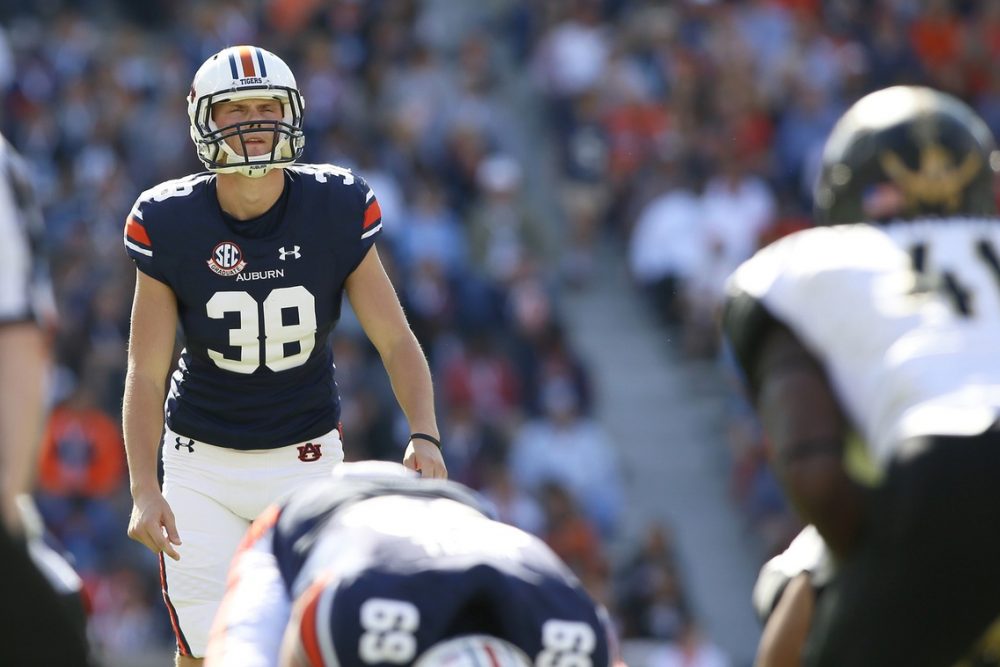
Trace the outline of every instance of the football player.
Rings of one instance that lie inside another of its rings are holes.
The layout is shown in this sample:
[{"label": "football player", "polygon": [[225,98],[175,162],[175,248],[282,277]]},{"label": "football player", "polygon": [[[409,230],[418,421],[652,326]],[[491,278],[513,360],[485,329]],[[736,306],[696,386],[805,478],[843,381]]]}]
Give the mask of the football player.
[{"label": "football player", "polygon": [[[79,579],[63,560],[44,547],[33,528],[41,524],[23,520],[21,509],[29,503],[37,467],[37,457],[45,411],[45,385],[50,363],[48,336],[55,314],[47,268],[40,247],[43,230],[41,211],[35,199],[28,168],[5,139],[0,135],[0,245],[0,562],[4,570],[4,586],[0,601],[0,642],[0,663],[23,665],[38,664],[73,667],[89,664],[83,615],[71,613],[70,607],[78,601]],[[47,576],[56,573],[45,567],[57,560],[60,575],[52,581],[67,582],[73,590],[56,592]]]},{"label": "football player", "polygon": [[[276,55],[255,46],[234,46],[213,55],[197,71],[187,100],[191,137],[208,171],[158,185],[140,195],[125,223],[124,244],[137,269],[123,410],[125,439],[133,503],[128,535],[160,555],[163,594],[178,642],[178,665],[201,664],[210,623],[224,592],[226,568],[250,521],[274,500],[312,478],[324,478],[343,457],[333,359],[327,338],[338,320],[344,293],[382,359],[412,433],[403,462],[428,477],[447,476],[440,452],[429,369],[374,247],[382,226],[379,204],[364,179],[347,169],[327,164],[294,164],[302,154],[304,102],[289,67]],[[183,331],[184,348],[165,392],[178,323]],[[162,441],[163,492],[157,482],[157,449]]]},{"label": "football player", "polygon": [[573,574],[541,540],[516,528],[490,519],[477,496],[456,482],[420,479],[397,463],[369,462],[341,465],[332,479],[314,484],[267,510],[253,525],[231,567],[227,594],[213,626],[206,664],[217,667],[302,667],[383,665],[527,667],[531,665],[608,666],[615,652],[606,613],[589,598]]},{"label": "football player", "polygon": [[824,148],[823,167],[815,195],[819,226],[788,236],[760,251],[731,276],[723,326],[745,375],[771,447],[772,465],[803,520],[814,525],[832,554],[837,571],[817,602],[802,660],[809,666],[948,666],[962,656],[1000,612],[1000,532],[990,528],[1000,524],[1000,354],[1000,221],[995,216],[993,181],[999,161],[992,136],[982,120],[959,99],[922,87],[893,87],[863,97],[838,121]]}]

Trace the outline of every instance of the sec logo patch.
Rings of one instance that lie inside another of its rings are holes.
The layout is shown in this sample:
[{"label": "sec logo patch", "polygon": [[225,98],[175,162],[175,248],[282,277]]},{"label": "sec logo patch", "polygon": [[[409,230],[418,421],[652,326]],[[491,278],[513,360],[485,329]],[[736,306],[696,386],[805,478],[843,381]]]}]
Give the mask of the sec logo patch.
[{"label": "sec logo patch", "polygon": [[207,263],[210,269],[217,274],[223,276],[232,276],[241,272],[247,264],[243,257],[242,251],[237,244],[227,241],[217,244],[213,250],[210,258]]}]

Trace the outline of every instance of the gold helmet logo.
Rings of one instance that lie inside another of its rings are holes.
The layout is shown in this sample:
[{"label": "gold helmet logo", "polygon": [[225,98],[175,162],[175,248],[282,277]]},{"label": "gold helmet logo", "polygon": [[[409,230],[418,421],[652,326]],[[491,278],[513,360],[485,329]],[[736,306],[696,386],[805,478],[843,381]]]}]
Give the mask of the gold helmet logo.
[{"label": "gold helmet logo", "polygon": [[921,205],[939,206],[947,210],[957,209],[961,203],[964,190],[976,176],[982,166],[982,157],[974,152],[969,152],[957,167],[949,151],[937,143],[930,142],[921,147],[918,170],[911,170],[895,152],[886,150],[879,157],[880,163],[884,171],[901,190],[909,207],[915,208]]}]

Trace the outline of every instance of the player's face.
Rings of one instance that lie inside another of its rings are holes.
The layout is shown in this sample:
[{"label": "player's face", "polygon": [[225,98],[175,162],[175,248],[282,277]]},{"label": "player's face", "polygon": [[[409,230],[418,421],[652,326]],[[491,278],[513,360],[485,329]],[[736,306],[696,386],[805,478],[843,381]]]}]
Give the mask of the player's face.
[{"label": "player's face", "polygon": [[[218,127],[222,128],[239,123],[251,123],[255,121],[280,121],[283,117],[282,103],[276,99],[253,98],[215,104],[212,109],[213,119]],[[246,144],[247,157],[271,153],[275,139],[272,125],[268,124],[259,132],[243,132],[243,138]],[[239,135],[225,139],[230,147],[238,154],[244,154]]]}]

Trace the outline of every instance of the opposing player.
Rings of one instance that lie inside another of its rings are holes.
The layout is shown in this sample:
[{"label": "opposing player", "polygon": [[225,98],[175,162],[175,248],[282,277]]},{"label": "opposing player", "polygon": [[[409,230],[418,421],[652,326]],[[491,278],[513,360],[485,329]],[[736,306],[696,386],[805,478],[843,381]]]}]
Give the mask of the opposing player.
[{"label": "opposing player", "polygon": [[[817,599],[823,595],[835,572],[835,566],[831,555],[822,538],[814,526],[806,526],[785,551],[771,559],[762,567],[753,591],[753,605],[764,626],[754,665],[756,667],[799,667],[802,663],[802,652],[812,622]],[[1000,663],[1000,618],[987,629],[973,648],[954,667],[997,667]]]},{"label": "opposing player", "polygon": [[[83,617],[71,614],[39,565],[56,559],[38,558],[43,548],[36,534],[42,526],[25,521],[21,510],[29,501],[37,470],[37,457],[45,411],[45,384],[50,364],[48,330],[54,323],[55,312],[47,268],[40,246],[44,223],[26,165],[0,135],[0,245],[0,555],[5,581],[0,601],[0,642],[0,664],[38,664],[73,667],[89,664]],[[67,581],[80,581],[64,562],[59,563]]]},{"label": "opposing player", "polygon": [[[229,47],[208,59],[195,75],[188,100],[191,136],[207,172],[161,184],[141,194],[126,221],[124,243],[137,268],[123,414],[133,506],[128,534],[160,555],[163,593],[177,637],[179,665],[198,664],[206,645],[209,625],[224,592],[226,567],[248,525],[269,503],[311,478],[325,478],[343,456],[339,424],[339,402],[328,335],[338,320],[344,293],[382,359],[412,432],[403,462],[428,477],[444,477],[429,369],[374,247],[382,225],[377,199],[362,178],[333,165],[294,165],[303,152],[303,100],[290,69],[277,55],[253,46]],[[178,322],[183,330],[185,346],[164,400]],[[157,482],[157,449],[162,436],[163,491]]]},{"label": "opposing player", "polygon": [[837,124],[827,142],[815,202],[821,227],[793,234],[762,250],[733,274],[723,324],[745,374],[772,449],[772,463],[793,504],[807,522],[814,524],[834,557],[837,572],[817,604],[805,649],[804,665],[949,665],[962,655],[1000,612],[1000,532],[983,528],[1000,524],[1000,433],[996,424],[1000,408],[1000,221],[995,216],[992,182],[998,162],[992,137],[983,122],[960,100],[923,87],[895,87],[871,94],[855,104]]},{"label": "opposing player", "polygon": [[396,463],[368,462],[341,466],[330,481],[318,482],[268,510],[253,526],[231,568],[227,595],[213,628],[206,664],[213,666],[422,665],[492,665],[512,667],[535,665],[609,665],[613,651],[605,613],[589,598],[570,571],[539,538],[490,519],[474,494],[455,482],[420,479]]}]

